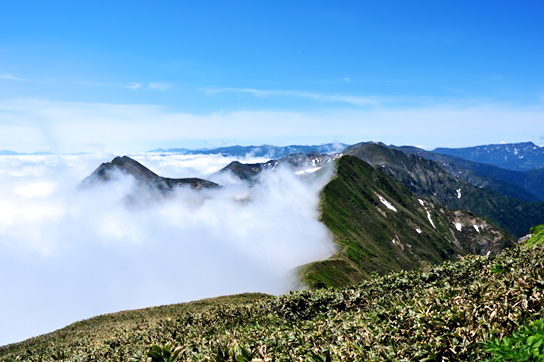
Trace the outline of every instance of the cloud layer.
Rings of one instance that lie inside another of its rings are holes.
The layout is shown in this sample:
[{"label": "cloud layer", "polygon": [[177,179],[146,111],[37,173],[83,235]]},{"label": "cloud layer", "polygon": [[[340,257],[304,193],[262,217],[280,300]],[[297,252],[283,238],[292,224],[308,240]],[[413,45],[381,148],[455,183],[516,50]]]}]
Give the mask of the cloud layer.
[{"label": "cloud layer", "polygon": [[[5,296],[0,303],[0,345],[20,340],[61,327],[72,322],[99,314],[241,292],[257,291],[278,294],[297,286],[293,269],[305,263],[330,256],[335,251],[328,232],[318,220],[318,192],[329,176],[304,181],[285,170],[265,173],[257,186],[251,188],[228,174],[212,178],[226,186],[222,189],[199,192],[180,187],[172,198],[143,207],[128,209],[123,201],[135,181],[126,176],[113,183],[82,191],[77,188],[78,183],[102,162],[112,157],[80,156],[6,156],[0,158],[0,184],[3,191],[0,195],[0,276]],[[167,177],[208,176],[229,162],[226,158],[214,156],[183,156],[163,157],[147,154],[133,156],[156,172]]]},{"label": "cloud layer", "polygon": [[496,105],[459,104],[413,108],[382,109],[378,107],[366,110],[321,110],[303,112],[283,111],[225,111],[203,114],[177,112],[164,107],[149,105],[59,102],[40,99],[20,99],[16,100],[0,100],[0,144],[2,148],[22,152],[50,151],[57,152],[72,152],[105,150],[109,152],[136,152],[159,148],[204,146],[204,142],[234,144],[318,144],[336,141],[350,144],[365,141],[381,141],[388,144],[405,145],[421,145],[429,148],[440,147],[460,147],[494,143],[504,140],[508,142],[532,141],[536,143],[540,141],[534,131],[541,126],[544,113],[541,107],[511,107]]}]

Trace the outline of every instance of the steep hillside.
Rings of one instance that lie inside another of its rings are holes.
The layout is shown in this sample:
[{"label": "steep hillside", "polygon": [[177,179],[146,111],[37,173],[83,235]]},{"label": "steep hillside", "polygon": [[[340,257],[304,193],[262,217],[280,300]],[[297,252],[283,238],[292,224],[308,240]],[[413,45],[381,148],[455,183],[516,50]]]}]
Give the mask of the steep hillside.
[{"label": "steep hillside", "polygon": [[301,268],[302,280],[311,286],[340,286],[356,283],[376,272],[382,274],[393,271],[415,269],[457,258],[468,253],[481,254],[496,253],[512,243],[511,239],[494,226],[484,220],[460,211],[451,211],[427,201],[420,199],[394,178],[383,173],[358,158],[350,156],[344,156],[338,160],[336,177],[323,188],[321,206],[322,220],[330,230],[336,243],[340,246],[340,251],[330,259],[313,263]]},{"label": "steep hillside", "polygon": [[522,142],[524,143],[500,144],[493,144],[462,148],[436,148],[433,152],[455,156],[472,161],[494,165],[502,168],[521,171],[544,168],[544,147],[540,147],[531,142]]},{"label": "steep hillside", "polygon": [[345,154],[352,155],[361,159],[397,179],[417,195],[443,205],[453,210],[463,210],[485,218],[510,232],[517,237],[523,236],[532,225],[544,223],[544,202],[529,202],[506,196],[492,190],[475,186],[452,175],[438,163],[413,154],[407,154],[379,143],[361,143],[345,150]]},{"label": "steep hillside", "polygon": [[277,297],[250,295],[224,297],[197,302],[110,314],[79,322],[58,331],[17,344],[0,347],[0,361],[145,361],[151,350],[158,359],[173,351],[177,356],[169,361],[325,361],[330,356],[331,361],[370,361],[431,360],[454,361],[482,360],[491,357],[487,347],[493,339],[509,336],[521,327],[544,316],[544,244],[535,242],[534,247],[516,246],[498,256],[469,256],[458,262],[447,262],[424,272],[402,272],[372,279],[346,289],[324,289],[300,291]]}]

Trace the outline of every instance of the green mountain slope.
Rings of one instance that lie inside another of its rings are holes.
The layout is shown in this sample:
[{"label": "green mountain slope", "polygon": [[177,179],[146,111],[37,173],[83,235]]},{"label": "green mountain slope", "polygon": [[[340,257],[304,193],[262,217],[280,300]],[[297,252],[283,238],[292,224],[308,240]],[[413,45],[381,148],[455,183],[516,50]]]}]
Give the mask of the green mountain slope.
[{"label": "green mountain slope", "polygon": [[420,199],[397,180],[353,156],[344,156],[337,161],[336,177],[326,185],[321,194],[322,221],[327,225],[340,249],[336,255],[329,259],[312,263],[301,268],[301,275],[304,282],[312,287],[349,285],[358,282],[374,273],[384,274],[393,271],[416,269],[471,253],[476,254],[495,254],[512,243],[511,239],[496,227],[482,219],[460,211],[451,211]]},{"label": "green mountain slope", "polygon": [[510,335],[521,326],[544,317],[544,244],[536,243],[534,247],[516,246],[497,256],[469,256],[457,262],[447,262],[424,272],[402,272],[372,279],[344,289],[324,289],[300,291],[277,297],[250,295],[224,297],[186,304],[124,312],[102,316],[77,323],[55,332],[17,344],[0,347],[0,361],[55,361],[144,361],[152,346],[170,343],[179,349],[178,361],[324,361],[329,354],[332,361],[437,360],[484,360],[489,357],[483,342]]}]

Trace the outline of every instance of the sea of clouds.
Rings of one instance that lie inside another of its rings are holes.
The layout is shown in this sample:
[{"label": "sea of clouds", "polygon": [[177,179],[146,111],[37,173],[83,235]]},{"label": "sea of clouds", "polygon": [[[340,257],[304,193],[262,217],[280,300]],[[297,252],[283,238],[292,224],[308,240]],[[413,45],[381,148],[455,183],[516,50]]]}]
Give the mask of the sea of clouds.
[{"label": "sea of clouds", "polygon": [[[264,172],[256,185],[250,186],[229,174],[215,174],[234,159],[220,156],[189,156],[142,153],[129,155],[161,176],[174,178],[195,177],[210,179],[224,186],[220,189],[198,191],[187,188],[178,188],[173,197],[136,207],[128,207],[125,201],[134,184],[134,179],[128,176],[86,189],[78,188],[80,182],[102,163],[110,161],[115,155],[41,156],[0,156],[0,277],[3,296],[0,300],[0,345],[18,341],[59,328],[76,321],[97,315],[122,310],[174,303],[228,294],[247,292],[284,293],[299,286],[294,271],[300,265],[331,256],[335,249],[325,226],[318,221],[319,191],[330,178],[331,172],[310,178],[302,178],[285,169]],[[241,162],[257,162],[265,159],[246,159]]]}]

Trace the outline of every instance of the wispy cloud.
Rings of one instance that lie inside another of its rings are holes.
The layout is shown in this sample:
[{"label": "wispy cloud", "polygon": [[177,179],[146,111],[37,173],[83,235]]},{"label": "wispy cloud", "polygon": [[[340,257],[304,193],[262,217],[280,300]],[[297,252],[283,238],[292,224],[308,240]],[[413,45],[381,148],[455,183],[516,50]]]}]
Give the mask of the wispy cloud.
[{"label": "wispy cloud", "polygon": [[150,82],[147,86],[140,82],[131,82],[126,85],[126,88],[133,90],[143,90],[164,91],[165,91],[174,87],[171,83],[163,82]]},{"label": "wispy cloud", "polygon": [[153,90],[164,91],[174,87],[173,86],[173,85],[169,83],[165,82],[150,82],[148,88],[151,90]]},{"label": "wispy cloud", "polygon": [[7,80],[25,82],[30,82],[30,80],[15,76],[16,75],[11,74],[1,73],[0,76],[0,80]]},{"label": "wispy cloud", "polygon": [[142,84],[140,83],[134,82],[130,82],[132,83],[129,83],[126,87],[132,90],[134,90],[138,89],[142,87]]},{"label": "wispy cloud", "polygon": [[322,102],[336,102],[362,106],[379,106],[379,101],[377,97],[370,97],[335,94],[323,94],[311,92],[279,90],[263,90],[248,88],[203,88],[205,92],[210,94],[231,92],[236,93],[245,93],[250,94],[256,97],[264,98],[276,96],[283,96],[304,98]]},{"label": "wispy cloud", "polygon": [[88,86],[97,87],[105,87],[126,88],[132,90],[146,90],[161,91],[165,91],[174,87],[172,83],[164,82],[151,82],[147,83],[141,82],[116,83],[112,82],[107,82],[85,81],[81,81],[77,84]]}]

